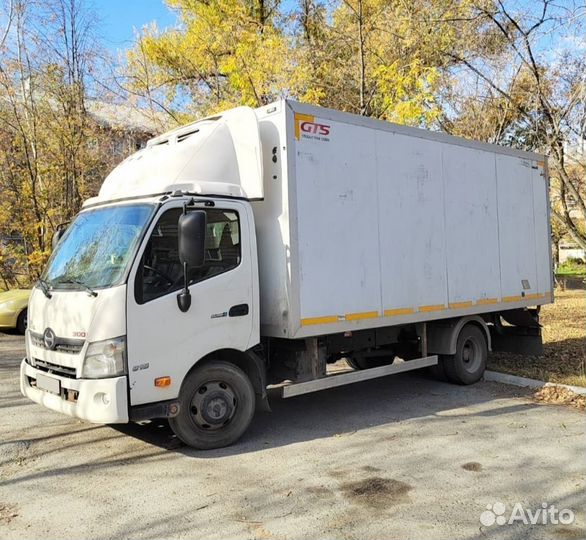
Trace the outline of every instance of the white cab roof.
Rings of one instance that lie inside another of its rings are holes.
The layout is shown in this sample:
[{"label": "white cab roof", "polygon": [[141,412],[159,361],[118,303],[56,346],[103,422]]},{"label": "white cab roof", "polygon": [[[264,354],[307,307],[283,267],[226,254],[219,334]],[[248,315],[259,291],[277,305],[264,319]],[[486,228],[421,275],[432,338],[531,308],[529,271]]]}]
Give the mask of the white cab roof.
[{"label": "white cab roof", "polygon": [[132,197],[147,196],[180,190],[192,193],[258,199],[263,199],[262,159],[259,130],[256,115],[253,109],[248,107],[238,107],[222,114],[186,125],[149,140],[146,147],[128,157],[113,170],[104,181],[97,198],[92,199],[93,203]]}]

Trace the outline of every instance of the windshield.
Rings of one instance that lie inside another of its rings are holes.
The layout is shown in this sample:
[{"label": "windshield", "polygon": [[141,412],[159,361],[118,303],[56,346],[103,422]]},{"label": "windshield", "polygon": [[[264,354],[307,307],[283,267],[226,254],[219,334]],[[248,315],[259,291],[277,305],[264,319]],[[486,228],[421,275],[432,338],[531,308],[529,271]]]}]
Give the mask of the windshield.
[{"label": "windshield", "polygon": [[143,231],[153,210],[153,205],[137,204],[101,208],[80,213],[69,227],[50,260],[42,278],[49,286],[63,288],[75,288],[84,287],[97,288],[114,286],[122,282],[128,263],[132,258]]}]

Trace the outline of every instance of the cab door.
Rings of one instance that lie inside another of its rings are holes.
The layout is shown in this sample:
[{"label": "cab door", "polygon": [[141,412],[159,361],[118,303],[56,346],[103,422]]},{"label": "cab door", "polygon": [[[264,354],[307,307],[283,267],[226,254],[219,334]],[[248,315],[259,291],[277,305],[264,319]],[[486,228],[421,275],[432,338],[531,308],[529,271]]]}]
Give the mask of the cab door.
[{"label": "cab door", "polygon": [[[129,278],[127,296],[127,350],[131,406],[176,398],[185,375],[197,361],[212,352],[222,349],[246,350],[257,343],[258,337],[253,335],[254,319],[259,316],[254,311],[253,273],[256,267],[251,218],[245,205],[237,201],[216,201],[215,206],[199,205],[197,209],[206,210],[206,252],[204,266],[189,270],[190,291],[192,298],[190,309],[185,313],[178,308],[177,297],[183,286],[183,272],[178,256],[178,220],[183,211],[184,200],[169,202],[160,209],[146,236]],[[170,383],[166,385],[166,377],[170,377]]]}]

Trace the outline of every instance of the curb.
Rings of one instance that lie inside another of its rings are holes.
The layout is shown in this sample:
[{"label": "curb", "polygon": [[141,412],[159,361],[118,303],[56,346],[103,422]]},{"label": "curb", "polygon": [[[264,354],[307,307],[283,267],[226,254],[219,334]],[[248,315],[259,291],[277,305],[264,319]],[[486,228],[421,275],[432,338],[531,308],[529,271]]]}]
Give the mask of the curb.
[{"label": "curb", "polygon": [[486,370],[484,374],[483,379],[486,381],[496,382],[506,384],[523,387],[537,388],[548,387],[561,387],[569,390],[579,395],[586,395],[586,388],[582,387],[567,385],[559,383],[554,383],[536,380],[524,377]]}]

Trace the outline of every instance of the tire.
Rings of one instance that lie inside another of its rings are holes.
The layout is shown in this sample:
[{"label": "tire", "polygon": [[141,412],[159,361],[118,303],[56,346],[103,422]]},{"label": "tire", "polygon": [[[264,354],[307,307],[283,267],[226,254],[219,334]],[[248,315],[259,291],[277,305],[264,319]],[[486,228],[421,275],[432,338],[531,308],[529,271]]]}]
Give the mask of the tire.
[{"label": "tire", "polygon": [[170,426],[178,438],[187,445],[200,450],[205,450],[225,447],[237,441],[247,429],[253,417],[255,408],[255,395],[253,387],[248,377],[239,367],[224,361],[212,361],[194,369],[183,382],[179,396],[180,410],[177,416],[169,419]]},{"label": "tire", "polygon": [[441,360],[446,375],[449,381],[458,384],[467,385],[475,383],[481,379],[486,368],[488,350],[486,338],[482,329],[475,325],[467,324],[460,331],[457,342],[456,351],[455,355],[443,356]]},{"label": "tire", "polygon": [[345,359],[348,365],[352,368],[356,370],[361,370],[389,365],[393,363],[395,359],[395,355],[391,352],[390,352],[388,357],[370,357],[372,358],[364,357],[346,357]]},{"label": "tire", "polygon": [[27,328],[27,308],[25,308],[19,315],[17,319],[16,328],[19,334],[20,334],[24,335]]},{"label": "tire", "polygon": [[429,374],[435,379],[444,382],[450,382],[445,372],[444,363],[445,359],[445,355],[439,355],[437,364],[429,367],[428,370]]}]

